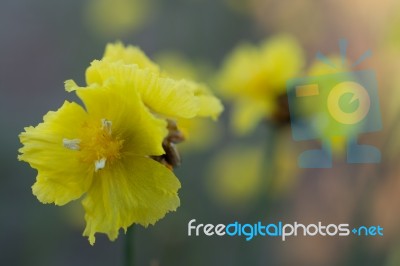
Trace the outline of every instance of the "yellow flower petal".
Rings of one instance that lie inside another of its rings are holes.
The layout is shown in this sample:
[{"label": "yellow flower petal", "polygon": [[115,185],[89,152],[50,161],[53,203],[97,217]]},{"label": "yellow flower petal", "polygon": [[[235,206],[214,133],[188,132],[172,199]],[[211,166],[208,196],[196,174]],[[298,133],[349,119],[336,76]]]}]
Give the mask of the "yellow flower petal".
[{"label": "yellow flower petal", "polygon": [[[157,76],[148,70],[144,70],[140,69],[138,65],[126,65],[121,61],[112,63],[105,61],[94,60],[91,64],[86,71],[86,83],[90,86],[107,86],[110,84],[115,84],[126,85],[121,87],[121,89],[125,87],[128,91],[139,85],[146,85],[152,83]],[[127,93],[124,91],[120,93]]]},{"label": "yellow flower petal", "polygon": [[[213,96],[206,86],[191,81],[183,80],[178,81],[167,77],[160,73],[158,66],[145,56],[145,55],[139,48],[130,46],[125,47],[120,43],[108,44],[103,60],[94,60],[86,72],[86,81],[89,87],[96,84],[100,86],[107,86],[111,83],[125,84],[124,87],[137,90],[146,106],[153,112],[164,117],[173,118],[192,118],[196,116],[210,116],[216,119],[223,109],[222,105],[218,99]],[[69,81],[66,84],[66,89],[70,91],[77,88],[77,85]],[[121,93],[128,93],[126,90]]]},{"label": "yellow flower petal", "polygon": [[134,64],[139,66],[139,68],[146,69],[146,68],[152,71],[156,72],[160,72],[158,65],[156,64],[147,57],[140,48],[134,46],[130,46],[125,47],[120,41],[116,43],[107,45],[103,58],[104,61],[111,62],[116,62],[121,61],[125,64]]},{"label": "yellow flower petal", "polygon": [[74,91],[80,87],[72,80],[67,80],[64,82],[65,88],[65,89],[67,92],[71,92]]},{"label": "yellow flower petal", "polygon": [[123,95],[117,92],[123,90],[120,84],[113,84],[108,88],[89,88],[77,90],[77,94],[82,100],[92,120],[99,123],[103,119],[111,121],[113,134],[123,141],[123,151],[126,153],[140,155],[160,155],[165,153],[161,144],[168,132],[166,128],[167,124],[165,120],[159,119],[152,115],[146,108],[140,100],[139,96],[135,90],[129,90],[130,95]]},{"label": "yellow flower petal", "polygon": [[87,224],[84,232],[84,236],[88,236],[91,244],[95,243],[95,233],[99,232],[106,233],[111,240],[117,239],[119,228],[127,229],[132,223],[137,223],[146,226],[153,224],[158,220],[164,217],[167,212],[176,210],[180,203],[177,192],[180,187],[180,183],[173,173],[164,166],[148,158],[134,156],[128,158],[119,164],[113,167],[112,171],[101,171],[96,175],[92,186],[83,202],[86,213],[85,218]]},{"label": "yellow flower petal", "polygon": [[129,95],[129,90],[137,90],[146,106],[154,112],[161,115],[169,117],[175,117],[190,118],[195,116],[199,111],[199,99],[195,96],[195,92],[191,83],[184,80],[178,81],[168,78],[162,78],[157,74],[148,70],[139,69],[137,65],[125,65],[121,62],[113,63],[109,63],[105,61],[94,61],[88,69],[86,76],[87,82],[89,86],[95,83],[106,86],[110,86],[110,83],[115,84],[119,84],[126,90],[121,93]]},{"label": "yellow flower petal", "polygon": [[223,105],[219,99],[213,96],[207,95],[200,95],[202,96],[198,96],[199,100],[199,105],[200,105],[199,109],[198,116],[206,117],[210,117],[215,120],[217,119],[224,109]]},{"label": "yellow flower petal", "polygon": [[214,96],[206,86],[202,84],[198,84],[194,82],[189,82],[190,88],[191,86],[194,93],[195,97],[198,98],[199,104],[199,110],[197,114],[198,116],[205,117],[210,117],[216,120],[223,110],[224,109],[222,104],[220,100]]},{"label": "yellow flower petal", "polygon": [[79,198],[88,188],[91,183],[91,175],[85,165],[80,162],[79,152],[73,149],[69,149],[63,146],[63,139],[75,139],[80,136],[79,130],[87,117],[85,111],[78,104],[66,102],[57,112],[50,112],[44,116],[44,122],[35,127],[31,127],[25,128],[25,132],[20,134],[20,141],[24,145],[20,150],[19,160],[26,161],[34,168],[38,170],[37,182],[32,186],[33,192],[42,203],[54,203],[57,205],[63,205],[72,200]]},{"label": "yellow flower petal", "polygon": [[199,105],[199,99],[194,96],[194,91],[190,89],[190,84],[184,80],[176,81],[169,78],[160,78],[156,84],[151,88],[141,88],[141,94],[146,105],[156,112],[167,117],[188,118],[195,117],[198,113],[200,108]]}]

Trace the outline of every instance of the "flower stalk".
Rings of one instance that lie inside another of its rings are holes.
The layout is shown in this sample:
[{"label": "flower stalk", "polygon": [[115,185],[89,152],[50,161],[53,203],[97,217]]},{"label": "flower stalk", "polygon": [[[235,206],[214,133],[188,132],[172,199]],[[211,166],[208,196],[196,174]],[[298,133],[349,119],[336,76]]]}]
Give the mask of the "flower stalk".
[{"label": "flower stalk", "polygon": [[134,226],[132,226],[128,228],[125,236],[124,247],[124,265],[127,266],[134,266],[135,264],[135,246],[134,244],[135,230]]}]

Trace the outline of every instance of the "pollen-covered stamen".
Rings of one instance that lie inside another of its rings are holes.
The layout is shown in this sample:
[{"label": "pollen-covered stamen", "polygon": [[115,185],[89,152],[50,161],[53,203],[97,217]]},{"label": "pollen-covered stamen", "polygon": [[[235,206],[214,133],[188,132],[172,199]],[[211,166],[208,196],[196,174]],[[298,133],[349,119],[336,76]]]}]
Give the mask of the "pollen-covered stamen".
[{"label": "pollen-covered stamen", "polygon": [[81,160],[89,164],[93,169],[96,172],[107,167],[112,167],[113,164],[120,159],[123,153],[122,150],[124,141],[116,129],[112,130],[112,121],[103,118],[98,120],[93,120],[83,125],[82,136],[82,141],[80,144],[81,156]]},{"label": "pollen-covered stamen", "polygon": [[69,149],[72,150],[80,150],[80,144],[81,140],[79,139],[68,139],[64,138],[63,141],[63,145],[64,147]]},{"label": "pollen-covered stamen", "polygon": [[99,170],[104,168],[106,163],[106,158],[102,158],[99,160],[95,161],[95,172],[97,172]]},{"label": "pollen-covered stamen", "polygon": [[110,135],[112,132],[112,122],[110,120],[102,119],[101,121],[102,125],[102,129],[109,133]]}]

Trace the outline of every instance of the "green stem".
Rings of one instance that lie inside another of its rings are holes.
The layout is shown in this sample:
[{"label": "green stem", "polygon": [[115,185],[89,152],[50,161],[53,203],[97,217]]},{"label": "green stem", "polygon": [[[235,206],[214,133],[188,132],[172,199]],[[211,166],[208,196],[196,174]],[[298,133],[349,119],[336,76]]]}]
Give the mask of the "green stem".
[{"label": "green stem", "polygon": [[[271,189],[272,189],[273,186],[275,181],[276,170],[276,152],[278,137],[278,130],[279,130],[276,125],[272,124],[269,125],[268,130],[266,141],[265,154],[265,162],[263,172],[264,177],[265,193],[272,193]],[[272,195],[268,195],[269,198]]]},{"label": "green stem", "polygon": [[134,227],[132,224],[132,226],[128,228],[125,237],[124,256],[124,265],[127,266],[133,266],[135,265],[134,248]]},{"label": "green stem", "polygon": [[271,209],[273,202],[273,196],[272,196],[275,179],[276,171],[276,152],[278,137],[278,128],[273,124],[269,124],[266,128],[265,146],[261,171],[262,178],[260,187],[261,191],[261,194],[258,201],[255,206],[254,212],[251,216],[252,218],[259,217],[261,211],[264,215],[267,211],[271,211]]}]

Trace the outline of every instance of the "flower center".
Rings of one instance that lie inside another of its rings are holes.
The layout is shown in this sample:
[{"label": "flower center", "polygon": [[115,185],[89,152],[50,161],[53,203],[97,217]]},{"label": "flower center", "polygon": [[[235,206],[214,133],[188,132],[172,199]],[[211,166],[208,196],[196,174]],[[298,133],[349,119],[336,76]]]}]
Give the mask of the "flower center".
[{"label": "flower center", "polygon": [[112,132],[112,122],[106,119],[101,119],[101,123],[87,123],[83,125],[82,135],[82,139],[64,139],[63,142],[64,147],[73,150],[79,150],[81,153],[81,159],[83,162],[92,164],[96,172],[101,169],[102,169],[107,165],[111,165],[116,160],[121,158],[121,151],[123,144],[123,140],[122,140]]}]

